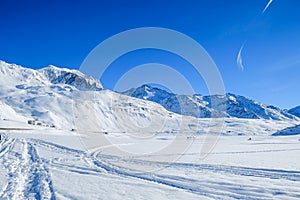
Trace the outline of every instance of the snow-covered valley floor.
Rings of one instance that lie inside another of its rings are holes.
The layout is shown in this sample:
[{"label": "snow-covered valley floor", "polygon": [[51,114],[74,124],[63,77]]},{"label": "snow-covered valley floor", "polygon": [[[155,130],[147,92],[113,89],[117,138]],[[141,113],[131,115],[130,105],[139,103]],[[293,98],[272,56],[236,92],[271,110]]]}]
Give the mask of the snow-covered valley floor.
[{"label": "snow-covered valley floor", "polygon": [[[214,149],[205,159],[199,155],[200,149],[206,141],[204,135],[193,136],[193,143],[187,152],[183,153],[179,159],[172,163],[164,162],[161,158],[157,162],[148,155],[138,155],[125,158],[107,154],[108,151],[98,150],[88,153],[83,145],[82,140],[75,132],[59,130],[48,128],[40,128],[31,130],[15,130],[1,131],[2,137],[0,145],[0,199],[147,199],[300,199],[300,135],[289,136],[220,136]],[[152,141],[154,146],[169,142],[174,139],[173,135],[164,134]],[[105,136],[113,140],[117,138],[119,142],[123,141],[130,147],[128,136],[110,133]],[[133,169],[146,169],[150,166],[154,166],[157,170],[144,173],[137,173]],[[182,137],[181,140],[190,140],[190,138]]]}]

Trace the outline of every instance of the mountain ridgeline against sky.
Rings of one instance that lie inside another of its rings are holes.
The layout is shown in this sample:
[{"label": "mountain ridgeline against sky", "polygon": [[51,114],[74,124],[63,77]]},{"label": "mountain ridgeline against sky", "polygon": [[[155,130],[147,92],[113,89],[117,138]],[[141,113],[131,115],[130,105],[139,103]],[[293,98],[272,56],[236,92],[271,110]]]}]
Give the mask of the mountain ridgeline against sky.
[{"label": "mountain ridgeline against sky", "polygon": [[[17,119],[23,121],[30,119],[34,119],[48,125],[53,125],[60,128],[74,128],[81,124],[83,129],[88,128],[106,131],[128,131],[133,132],[139,130],[147,124],[154,130],[161,126],[161,121],[167,121],[161,131],[177,130],[183,115],[194,117],[186,117],[188,123],[186,127],[189,131],[192,124],[197,124],[198,122],[195,117],[199,118],[222,117],[257,119],[292,120],[300,120],[295,115],[299,114],[299,109],[297,108],[290,110],[291,114],[287,111],[272,106],[268,106],[242,96],[230,94],[225,96],[217,95],[211,96],[191,95],[193,96],[173,94],[164,90],[146,85],[133,89],[127,91],[121,94],[108,90],[104,89],[99,81],[78,71],[50,66],[42,69],[36,70],[0,61],[0,118]],[[218,102],[218,99],[223,100],[217,108],[211,107],[211,102]],[[80,119],[84,112],[87,119]],[[79,121],[74,125],[74,119]],[[84,94],[77,97],[77,93]],[[222,106],[226,110],[220,110]],[[97,99],[96,103],[93,99]]]},{"label": "mountain ridgeline against sky", "polygon": [[[2,118],[15,119],[34,119],[42,122],[48,125],[54,125],[60,127],[73,127],[72,99],[75,91],[98,91],[102,90],[102,86],[99,81],[91,77],[87,76],[76,70],[73,70],[51,66],[38,70],[27,68],[14,64],[10,64],[0,61],[0,94],[1,112]],[[13,108],[14,112],[10,112]],[[10,111],[6,113],[5,111]]]},{"label": "mountain ridgeline against sky", "polygon": [[[124,95],[119,94],[112,91],[103,89],[101,83],[97,80],[91,77],[87,76],[76,70],[72,70],[50,66],[39,70],[35,70],[17,65],[13,64],[9,64],[2,61],[0,63],[0,118],[3,119],[20,121],[27,123],[27,120],[35,120],[40,122],[45,125],[54,126],[61,129],[81,129],[86,131],[90,131],[137,132],[137,130],[143,130],[144,125],[151,124],[147,131],[150,132],[158,129],[162,131],[171,129],[179,125],[180,116],[174,113],[171,113],[158,104],[153,102],[145,101]],[[167,115],[169,120],[168,123],[161,124],[165,121]]]},{"label": "mountain ridgeline against sky", "polygon": [[297,106],[297,107],[290,109],[289,112],[290,113],[296,116],[300,117],[300,106]]},{"label": "mountain ridgeline against sky", "polygon": [[[219,95],[203,96],[198,94],[192,95],[182,95],[174,94],[158,88],[147,85],[143,85],[137,88],[134,88],[122,93],[132,97],[152,101],[160,104],[169,111],[184,115],[185,115],[203,118],[208,118],[216,115],[212,115],[215,113],[222,112],[219,108],[212,107],[211,104],[212,99],[219,98],[223,97]],[[227,93],[225,97],[222,98],[226,98],[224,102],[225,104],[226,112],[223,111],[223,116],[230,117],[242,118],[259,119],[272,119],[277,120],[294,119],[297,117],[285,110],[272,106],[265,105],[254,100],[252,100],[243,96]]]},{"label": "mountain ridgeline against sky", "polygon": [[72,70],[65,68],[59,68],[51,65],[47,67],[43,68],[39,70],[34,70],[29,68],[25,68],[15,64],[10,64],[0,61],[0,72],[1,78],[0,83],[4,85],[8,85],[8,86],[17,84],[20,88],[22,84],[29,85],[40,85],[38,86],[53,84],[65,84],[76,87],[77,89],[84,90],[101,90],[102,86],[99,81],[91,77],[85,75],[77,70]]}]

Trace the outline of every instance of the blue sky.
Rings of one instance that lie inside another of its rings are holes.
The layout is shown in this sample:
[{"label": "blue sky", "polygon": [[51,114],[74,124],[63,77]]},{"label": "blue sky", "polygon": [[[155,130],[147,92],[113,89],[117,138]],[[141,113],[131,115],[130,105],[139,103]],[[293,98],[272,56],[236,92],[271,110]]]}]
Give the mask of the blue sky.
[{"label": "blue sky", "polygon": [[[163,1],[153,0],[136,0],[68,1],[64,0],[40,1],[2,0],[0,16],[0,59],[10,63],[16,63],[27,67],[40,68],[52,64],[58,66],[78,69],[89,52],[101,42],[113,35],[129,29],[141,27],[162,27],[176,30],[189,36],[201,44],[215,61],[223,78],[226,91],[246,96],[267,104],[270,104],[284,108],[290,108],[300,104],[300,94],[299,90],[300,80],[300,0],[274,0],[263,14],[262,11],[270,0],[222,0],[218,1],[206,0],[167,0]],[[205,94],[207,91],[204,83],[193,77],[193,71],[190,66],[174,56],[166,52],[150,50],[142,52],[133,52],[118,59],[106,72],[101,80],[105,88],[113,88],[116,81],[121,75],[135,65],[150,62],[164,63],[173,65],[176,69],[190,80],[197,93]],[[244,70],[240,69],[236,61],[239,50],[244,43],[242,58]]]}]

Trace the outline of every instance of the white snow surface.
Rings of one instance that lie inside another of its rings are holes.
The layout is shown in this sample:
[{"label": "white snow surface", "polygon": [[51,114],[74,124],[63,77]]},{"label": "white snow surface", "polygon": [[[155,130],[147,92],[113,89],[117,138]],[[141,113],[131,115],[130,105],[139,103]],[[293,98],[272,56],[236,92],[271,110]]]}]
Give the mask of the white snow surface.
[{"label": "white snow surface", "polygon": [[[197,134],[193,139],[193,145],[174,162],[154,161],[150,155],[139,154],[128,159],[121,156],[111,155],[105,151],[99,150],[89,154],[83,145],[80,137],[73,132],[45,128],[41,130],[26,130],[1,132],[3,137],[0,146],[0,199],[147,199],[299,199],[300,195],[299,136],[276,137],[265,135],[252,136],[252,141],[248,140],[249,136],[221,136],[214,150],[206,158],[201,158],[199,152],[206,136]],[[154,139],[152,145],[162,145],[173,140],[172,135],[164,134]],[[107,136],[112,140],[116,138],[121,141],[128,143],[128,137],[111,133]],[[143,173],[135,173],[135,168],[146,169],[150,166],[155,166],[159,170]],[[135,147],[135,143],[127,144]]]},{"label": "white snow surface", "polygon": [[6,104],[0,101],[0,120],[13,119],[17,121],[26,121],[26,118],[23,116],[22,116],[15,112],[15,110]]}]

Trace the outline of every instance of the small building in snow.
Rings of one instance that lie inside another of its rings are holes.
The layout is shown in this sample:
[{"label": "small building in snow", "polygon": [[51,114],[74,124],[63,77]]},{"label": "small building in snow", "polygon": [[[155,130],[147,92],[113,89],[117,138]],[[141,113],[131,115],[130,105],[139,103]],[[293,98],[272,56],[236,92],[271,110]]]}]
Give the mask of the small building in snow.
[{"label": "small building in snow", "polygon": [[37,124],[36,123],[35,120],[28,120],[28,124],[33,125]]}]

